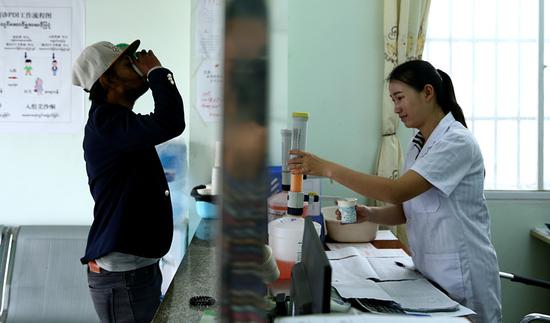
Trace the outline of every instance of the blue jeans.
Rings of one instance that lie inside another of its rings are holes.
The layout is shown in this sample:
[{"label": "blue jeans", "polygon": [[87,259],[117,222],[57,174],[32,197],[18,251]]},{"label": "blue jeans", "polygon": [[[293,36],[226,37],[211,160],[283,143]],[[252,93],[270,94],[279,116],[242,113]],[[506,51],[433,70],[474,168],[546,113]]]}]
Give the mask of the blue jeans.
[{"label": "blue jeans", "polygon": [[88,270],[88,280],[89,288],[95,309],[102,323],[112,322],[121,323],[126,323],[151,322],[160,303],[162,277],[158,263],[134,270],[123,272],[110,272],[102,269],[99,273],[95,273]]}]

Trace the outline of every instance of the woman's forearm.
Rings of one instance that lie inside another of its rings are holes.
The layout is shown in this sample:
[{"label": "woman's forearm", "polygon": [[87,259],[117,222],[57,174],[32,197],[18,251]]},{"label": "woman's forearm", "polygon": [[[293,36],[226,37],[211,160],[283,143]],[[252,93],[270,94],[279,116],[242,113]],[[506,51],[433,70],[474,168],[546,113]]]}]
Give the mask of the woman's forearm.
[{"label": "woman's forearm", "polygon": [[362,195],[377,200],[397,204],[402,202],[397,194],[399,192],[395,187],[395,181],[383,177],[370,175],[355,171],[338,164],[326,160],[325,172],[324,176],[328,177],[356,192]]},{"label": "woman's forearm", "polygon": [[327,177],[364,196],[381,201],[398,205],[430,189],[432,186],[429,182],[414,171],[408,171],[396,179],[389,179],[384,177],[365,174],[321,158],[309,153],[297,150],[291,150],[290,153],[297,155],[288,161],[289,166],[293,174],[308,174],[319,176]]},{"label": "woman's forearm", "polygon": [[386,205],[388,206],[374,207],[369,207],[369,211],[367,217],[367,221],[384,225],[397,225],[405,223],[406,219],[403,210],[402,205]]},{"label": "woman's forearm", "polygon": [[399,205],[408,200],[430,189],[432,186],[428,181],[413,171],[408,171],[404,174],[396,179],[389,179],[384,177],[371,175],[355,171],[351,169],[329,161],[325,161],[323,176],[330,178],[360,194],[373,199],[396,205]]}]

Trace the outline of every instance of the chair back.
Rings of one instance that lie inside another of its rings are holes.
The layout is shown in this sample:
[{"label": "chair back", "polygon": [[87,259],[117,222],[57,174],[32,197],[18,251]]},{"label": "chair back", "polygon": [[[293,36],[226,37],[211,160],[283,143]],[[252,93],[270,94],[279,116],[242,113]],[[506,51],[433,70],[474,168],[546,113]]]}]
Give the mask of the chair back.
[{"label": "chair back", "polygon": [[12,243],[8,266],[8,278],[5,290],[7,307],[2,314],[8,323],[25,322],[59,323],[66,322],[94,322],[98,321],[88,289],[86,267],[80,264],[79,259],[84,253],[89,226],[56,226],[46,225],[34,226],[28,225],[19,227],[18,232],[12,232]]}]

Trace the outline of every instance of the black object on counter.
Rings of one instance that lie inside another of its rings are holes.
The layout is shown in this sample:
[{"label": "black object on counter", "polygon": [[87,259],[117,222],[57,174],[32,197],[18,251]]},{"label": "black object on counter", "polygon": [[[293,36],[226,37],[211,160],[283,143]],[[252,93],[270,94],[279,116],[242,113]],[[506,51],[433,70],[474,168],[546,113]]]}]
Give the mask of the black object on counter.
[{"label": "black object on counter", "polygon": [[276,303],[275,312],[275,316],[278,317],[286,316],[288,315],[287,308],[287,302],[288,298],[286,297],[285,293],[281,293],[277,294],[275,299]]},{"label": "black object on counter", "polygon": [[189,303],[191,306],[204,308],[212,306],[216,304],[216,302],[214,298],[209,296],[194,296],[190,298]]},{"label": "black object on counter", "polygon": [[191,191],[191,196],[197,201],[201,201],[206,202],[215,203],[215,195],[202,195],[199,193],[198,192],[199,189],[203,189],[206,188],[206,185],[197,185],[199,186],[195,186]]}]

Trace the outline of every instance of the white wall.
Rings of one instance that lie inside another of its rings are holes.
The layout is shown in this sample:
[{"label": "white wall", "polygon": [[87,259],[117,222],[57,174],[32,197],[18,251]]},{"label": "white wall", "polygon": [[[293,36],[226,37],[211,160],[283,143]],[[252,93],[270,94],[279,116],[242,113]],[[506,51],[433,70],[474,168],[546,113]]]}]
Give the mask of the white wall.
[{"label": "white wall", "polygon": [[[82,144],[83,133],[73,134],[0,134],[0,224],[9,225],[34,224],[90,224],[92,220],[93,201],[90,196],[83,158]],[[167,0],[157,1],[135,0],[88,0],[86,4],[86,21],[85,44],[106,40],[116,43],[141,39],[143,48],[153,49],[162,64],[172,70],[186,106],[186,119],[189,120],[190,47],[190,0]],[[151,111],[152,101],[149,93],[137,102],[135,111],[145,113]],[[178,140],[188,141],[189,129]],[[86,116],[89,106],[89,102],[86,97]]]},{"label": "white wall", "polygon": [[190,78],[191,99],[189,113],[190,118],[189,127],[190,138],[189,141],[189,172],[188,176],[189,184],[191,188],[197,185],[211,183],[211,172],[214,161],[214,152],[215,142],[220,139],[220,133],[221,121],[217,122],[205,122],[196,109],[196,104],[195,106],[197,73],[199,67],[202,62],[200,58],[195,55],[196,31],[193,26],[197,25],[196,21],[197,17],[198,0],[192,0],[191,16],[190,45]]},{"label": "white wall", "polygon": [[[288,1],[288,110],[311,112],[308,127],[307,150],[324,158],[340,163],[359,171],[372,173],[376,164],[380,135],[382,86],[384,85],[383,67],[382,34],[383,1],[349,0],[345,1],[319,0]],[[364,201],[362,197],[338,184],[323,180],[322,193],[326,195],[355,196]]]},{"label": "white wall", "polygon": [[268,121],[269,132],[268,165],[281,165],[281,139],[280,130],[287,128],[290,124],[286,123],[290,118],[290,113],[288,110],[288,37],[288,0],[269,0],[269,22],[270,26],[269,41],[269,102]]}]

